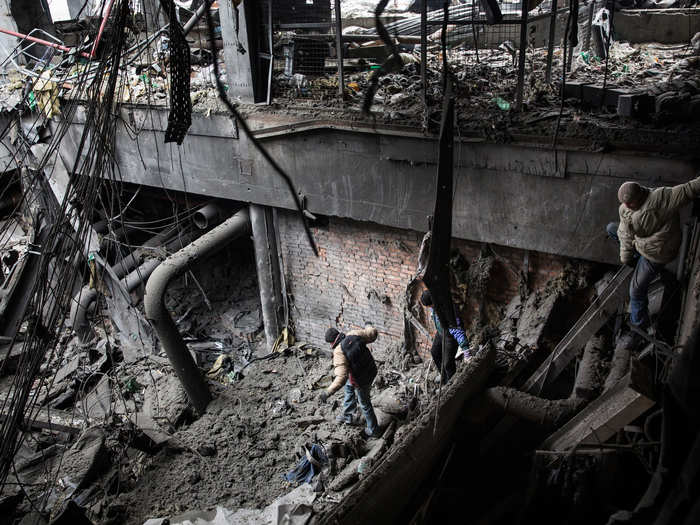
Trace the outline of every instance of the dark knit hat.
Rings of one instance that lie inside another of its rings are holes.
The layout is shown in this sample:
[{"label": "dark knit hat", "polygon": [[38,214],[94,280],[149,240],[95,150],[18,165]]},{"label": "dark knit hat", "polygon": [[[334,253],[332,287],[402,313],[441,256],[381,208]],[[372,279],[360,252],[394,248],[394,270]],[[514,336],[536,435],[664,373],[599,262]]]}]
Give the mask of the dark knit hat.
[{"label": "dark knit hat", "polygon": [[432,297],[430,291],[426,289],[421,295],[420,299],[422,304],[426,306],[432,306],[433,304]]},{"label": "dark knit hat", "polygon": [[647,192],[645,188],[635,182],[629,181],[624,183],[619,187],[618,194],[618,201],[623,204],[637,203],[641,204],[644,200]]},{"label": "dark knit hat", "polygon": [[329,343],[334,343],[339,334],[339,332],[336,328],[332,327],[330,327],[326,330],[324,340]]}]

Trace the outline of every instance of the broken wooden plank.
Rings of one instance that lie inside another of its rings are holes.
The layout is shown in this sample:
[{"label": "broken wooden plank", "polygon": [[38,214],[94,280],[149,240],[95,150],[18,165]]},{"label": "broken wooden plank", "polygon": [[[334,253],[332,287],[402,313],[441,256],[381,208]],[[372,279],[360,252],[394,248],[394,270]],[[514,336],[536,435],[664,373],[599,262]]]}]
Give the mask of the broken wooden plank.
[{"label": "broken wooden plank", "polygon": [[644,413],[655,404],[649,382],[647,370],[636,361],[633,369],[612,388],[593,401],[576,416],[549,437],[542,443],[541,448],[545,450],[562,451],[585,445],[599,445],[604,443],[618,431]]},{"label": "broken wooden plank", "polygon": [[522,387],[523,391],[539,395],[547,384],[555,380],[575,357],[579,351],[586,343],[618,309],[628,296],[627,290],[633,269],[624,265],[616,274],[602,293],[584,313],[573,327],[564,337],[555,348],[548,359],[539,367]]},{"label": "broken wooden plank", "polygon": [[[42,407],[24,419],[24,428],[43,429],[55,432],[64,432],[73,434],[77,434],[81,431],[83,422],[82,419],[76,418],[69,412],[48,408],[50,407]],[[0,422],[4,422],[9,416],[5,413],[0,413]]]},{"label": "broken wooden plank", "polygon": [[[615,275],[592,304],[563,338],[545,361],[533,374],[523,386],[522,391],[540,396],[545,385],[556,379],[586,343],[618,309],[627,297],[627,289],[633,270],[624,265]],[[482,441],[480,449],[482,454],[486,454],[495,446],[499,445],[504,437],[508,434],[517,420],[513,415],[505,415]]]}]

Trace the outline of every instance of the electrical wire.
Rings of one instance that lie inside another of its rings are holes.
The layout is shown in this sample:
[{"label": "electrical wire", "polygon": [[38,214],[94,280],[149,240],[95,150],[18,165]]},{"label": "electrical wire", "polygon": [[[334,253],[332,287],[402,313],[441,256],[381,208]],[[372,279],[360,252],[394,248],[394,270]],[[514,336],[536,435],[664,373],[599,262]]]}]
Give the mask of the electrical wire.
[{"label": "electrical wire", "polygon": [[[112,109],[124,85],[118,85],[121,53],[124,47],[128,7],[127,0],[117,0],[112,17],[115,31],[107,48],[111,52],[98,64],[98,72],[93,82],[80,84],[77,94],[86,93],[90,100],[86,108],[86,121],[64,198],[57,213],[51,212],[46,205],[40,209],[39,202],[50,189],[40,173],[47,165],[67,130],[78,106],[77,100],[70,101],[64,118],[54,131],[51,144],[35,168],[36,177],[22,177],[29,183],[24,192],[21,205],[35,207],[35,229],[43,228],[48,232],[47,241],[40,249],[37,278],[32,288],[28,313],[26,317],[27,327],[17,374],[13,378],[8,397],[2,402],[2,411],[8,416],[2,423],[0,446],[0,484],[4,484],[13,458],[26,433],[20,431],[20,423],[25,420],[25,414],[32,414],[37,405],[39,390],[35,388],[35,378],[45,357],[60,351],[57,344],[63,327],[73,287],[80,273],[75,271],[74,264],[84,253],[84,247],[90,230],[89,225],[92,214],[103,190],[114,192],[118,170],[114,170],[112,153],[116,119],[112,116]],[[31,144],[22,139],[19,145],[25,157],[29,155]],[[72,224],[76,235],[63,235]],[[64,219],[49,222],[53,215]],[[46,504],[48,493],[43,498],[42,505]],[[43,385],[45,381],[42,377],[38,385]]]},{"label": "electrical wire", "polygon": [[[303,206],[300,198],[289,175],[280,166],[264,147],[251,131],[247,124],[227,97],[219,72],[218,61],[215,59],[213,63],[216,85],[220,98],[234,117],[246,136],[267,162],[271,165],[273,169],[285,182],[292,196],[305,231],[309,243],[315,256],[319,256],[318,249],[304,213]],[[210,50],[215,58],[217,54],[215,44],[215,33],[210,6],[206,10],[206,18],[209,32],[210,42]],[[380,3],[386,4],[387,0],[382,0]]]}]

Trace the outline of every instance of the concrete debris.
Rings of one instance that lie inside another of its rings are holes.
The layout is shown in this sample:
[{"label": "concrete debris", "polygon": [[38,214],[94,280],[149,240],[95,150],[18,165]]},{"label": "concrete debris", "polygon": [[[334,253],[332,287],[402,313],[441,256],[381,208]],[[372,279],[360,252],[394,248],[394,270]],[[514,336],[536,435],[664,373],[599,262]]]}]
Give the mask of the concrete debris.
[{"label": "concrete debris", "polygon": [[99,427],[91,427],[84,432],[62,458],[59,477],[71,480],[77,490],[84,489],[97,478],[110,463],[109,453],[105,445],[106,441],[105,431]]},{"label": "concrete debris", "polygon": [[0,345],[0,374],[4,375],[13,374],[17,371],[17,367],[21,356],[23,347],[22,343],[17,343],[15,344],[4,344]]},{"label": "concrete debris", "polygon": [[218,505],[214,511],[194,511],[167,518],[152,518],[145,521],[144,525],[281,525],[305,525],[311,517],[313,511],[311,505],[317,497],[310,484],[303,484],[290,492],[280,497],[262,510],[248,509],[239,509],[233,511]]},{"label": "concrete debris", "polygon": [[583,445],[596,447],[603,443],[625,426],[629,424],[655,404],[650,388],[649,378],[650,374],[643,365],[636,363],[636,367],[574,418],[544,441],[542,448],[550,450],[565,450]]},{"label": "concrete debris", "polygon": [[162,445],[170,440],[170,435],[164,432],[151,415],[141,412],[139,413],[133,413],[129,415],[129,419],[142,431],[147,438],[149,438],[156,447]]},{"label": "concrete debris", "polygon": [[66,503],[58,514],[51,520],[50,525],[92,525],[93,523],[86,515],[86,509],[82,508],[73,500],[66,501]]},{"label": "concrete debris", "polygon": [[107,376],[103,376],[91,392],[87,394],[81,402],[81,407],[86,420],[91,420],[98,421],[103,420],[111,413],[112,401],[112,391],[110,383],[110,378]]},{"label": "concrete debris", "polygon": [[187,417],[191,410],[191,407],[187,395],[178,379],[175,375],[164,375],[157,380],[154,384],[150,384],[144,392],[143,409],[144,414],[173,427],[179,426]]},{"label": "concrete debris", "polygon": [[408,407],[407,403],[401,401],[398,390],[395,386],[382,391],[379,395],[373,397],[372,402],[374,407],[380,409],[385,413],[400,417],[406,414]]},{"label": "concrete debris", "polygon": [[579,362],[579,368],[572,393],[576,397],[588,400],[595,398],[600,392],[601,384],[603,383],[602,376],[601,363],[603,362],[606,349],[606,342],[604,337],[598,336],[594,336],[587,343],[582,356]]},{"label": "concrete debris", "polygon": [[54,377],[54,382],[59,383],[68,377],[74,374],[78,368],[81,359],[80,356],[76,356],[70,362],[59,369]]},{"label": "concrete debris", "polygon": [[328,487],[330,491],[337,492],[341,491],[357,481],[359,478],[359,473],[358,468],[361,463],[361,459],[355,459],[336,476]]},{"label": "concrete debris", "polygon": [[604,383],[603,390],[607,391],[615,385],[628,373],[629,369],[632,352],[635,348],[634,339],[630,333],[622,335],[618,340],[615,346],[608,373]]}]

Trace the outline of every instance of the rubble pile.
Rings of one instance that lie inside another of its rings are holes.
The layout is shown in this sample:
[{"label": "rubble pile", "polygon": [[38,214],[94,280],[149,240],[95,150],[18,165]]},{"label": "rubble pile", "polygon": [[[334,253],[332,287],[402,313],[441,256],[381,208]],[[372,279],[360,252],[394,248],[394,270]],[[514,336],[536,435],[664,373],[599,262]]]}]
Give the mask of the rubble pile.
[{"label": "rubble pile", "polygon": [[[517,73],[512,52],[507,48],[490,50],[454,49],[448,52],[451,72],[455,80],[457,121],[461,132],[474,134],[498,141],[507,141],[514,132],[553,134],[556,119],[559,115],[560,93],[557,85],[545,83],[547,49],[532,49],[527,52],[523,112],[514,112]],[[605,60],[588,52],[575,54],[571,72],[566,76],[569,85],[587,84],[602,87],[604,80],[609,92],[654,96],[656,100],[642,117],[647,117],[646,125],[651,128],[666,125],[669,114],[677,118],[682,110],[684,120],[694,120],[700,80],[697,57],[687,56],[686,46],[651,44],[630,45],[624,42],[613,42],[606,70]],[[318,77],[290,78],[280,74],[275,85],[275,102],[271,108],[259,110],[275,112],[283,109],[290,113],[319,115],[329,112],[333,115],[362,122],[361,108],[374,70],[345,73],[346,103],[341,103],[337,94],[337,75],[333,73]],[[403,53],[403,69],[382,75],[371,108],[371,118],[386,124],[423,127],[424,107],[419,65],[416,54]],[[593,101],[567,96],[562,114],[560,135],[575,137],[589,137],[599,128],[611,128],[616,107],[608,109]],[[428,126],[433,130],[439,125],[442,99],[442,66],[437,55],[428,54],[426,103],[428,107]],[[552,66],[553,79],[561,75],[563,49],[555,49]],[[616,128],[624,128],[624,122],[618,119]]]},{"label": "rubble pile", "polygon": [[[149,518],[174,516],[187,510],[220,507],[220,511],[242,516],[270,512],[264,508],[305,481],[312,484],[308,505],[315,513],[334,506],[370,472],[371,465],[383,457],[436,398],[439,387],[432,363],[406,357],[400,344],[375,353],[379,371],[371,391],[382,436],[368,441],[362,434],[363,427],[337,422],[336,417],[342,412],[342,392],[320,404],[319,393],[333,381],[330,351],[296,340],[288,330],[271,353],[267,350],[264,339],[252,249],[230,248],[222,259],[204,261],[170,288],[166,304],[200,368],[207,373],[213,398],[204,415],[196,416],[167,358],[159,348],[145,348],[146,355],[129,356],[122,352],[109,312],[98,312],[94,320],[95,339],[83,343],[67,329],[36,379],[38,416],[18,455],[16,472],[0,498],[15,498],[18,514],[31,511],[32,501],[45,501],[55,515],[70,498],[86,509],[91,520],[107,523],[142,523]],[[542,351],[550,311],[568,279],[563,277],[525,300],[521,318],[528,318],[528,308],[540,313],[525,323],[533,333],[518,329],[521,347],[529,340]],[[452,262],[462,281],[485,292],[495,258],[482,254],[469,271],[464,260]],[[486,330],[475,343],[474,352],[489,345]],[[458,368],[471,367],[472,361],[464,362],[459,352]],[[16,490],[20,483],[26,487],[27,497]]]},{"label": "rubble pile", "polygon": [[[362,427],[338,423],[335,419],[342,409],[342,392],[320,405],[317,395],[332,382],[331,353],[287,336],[271,354],[265,349],[254,262],[239,255],[228,254],[227,263],[207,261],[171,289],[166,302],[199,365],[208,375],[214,399],[203,416],[197,418],[166,356],[156,348],[144,355],[130,358],[123,354],[108,313],[96,314],[93,340],[82,343],[68,328],[43,366],[35,384],[39,414],[17,457],[16,471],[0,497],[16,501],[18,514],[31,511],[32,501],[43,501],[55,515],[70,498],[88,510],[89,518],[104,523],[143,523],[147,518],[175,515],[182,511],[216,506],[253,512],[297,486],[285,478],[315,445],[327,460],[312,481],[317,494],[314,505],[334,505],[390,447],[396,428],[412,420],[438,388],[428,366],[406,361],[400,348],[393,347],[377,357],[380,369],[373,388],[373,402],[383,436],[367,441],[362,435]],[[25,486],[26,496],[17,489]]]}]

